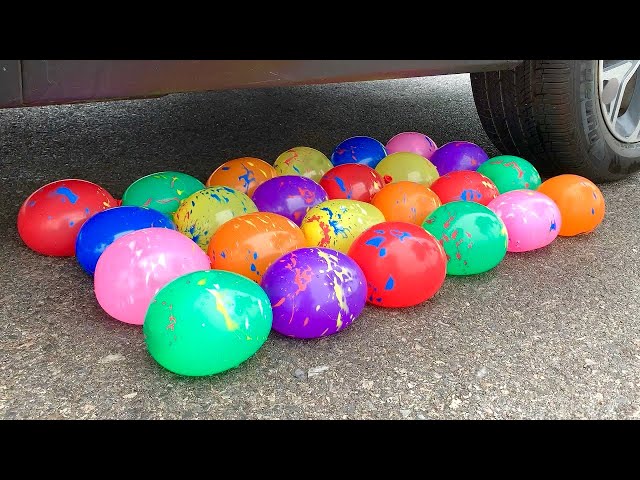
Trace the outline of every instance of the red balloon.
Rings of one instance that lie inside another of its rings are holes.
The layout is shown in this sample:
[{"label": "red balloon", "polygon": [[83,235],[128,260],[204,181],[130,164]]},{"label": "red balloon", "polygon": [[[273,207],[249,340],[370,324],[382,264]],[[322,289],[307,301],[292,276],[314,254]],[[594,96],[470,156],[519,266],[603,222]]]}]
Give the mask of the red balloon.
[{"label": "red balloon", "polygon": [[472,201],[486,206],[488,203],[499,195],[499,191],[493,181],[484,175],[476,171],[464,170],[458,170],[446,174],[440,177],[433,182],[430,187],[438,196],[443,204],[455,201]]},{"label": "red balloon", "polygon": [[443,247],[435,237],[421,227],[411,223],[391,221],[381,223],[371,227],[358,236],[349,249],[348,254],[363,270],[368,285],[367,301],[372,304],[384,307],[399,307],[416,305],[429,299],[439,290],[445,280],[447,260]]},{"label": "red balloon", "polygon": [[329,199],[351,199],[370,203],[373,196],[381,190],[385,184],[381,175],[374,169],[364,164],[350,163],[346,163],[332,168],[322,177],[319,183],[324,188],[328,195]]},{"label": "red balloon", "polygon": [[91,182],[77,179],[68,179],[52,182],[35,191],[25,200],[18,213],[17,224],[19,235],[27,246],[38,253],[51,256],[73,256],[75,252],[75,244],[77,235],[81,227],[87,219],[97,212],[116,206],[117,202],[105,189]]}]

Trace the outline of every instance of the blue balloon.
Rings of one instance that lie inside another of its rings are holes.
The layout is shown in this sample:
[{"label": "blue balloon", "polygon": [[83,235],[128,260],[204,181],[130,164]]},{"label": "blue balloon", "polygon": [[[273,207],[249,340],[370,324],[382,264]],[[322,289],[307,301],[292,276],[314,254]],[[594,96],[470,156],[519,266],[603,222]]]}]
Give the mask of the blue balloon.
[{"label": "blue balloon", "polygon": [[340,143],[334,150],[331,157],[331,161],[334,166],[350,163],[355,163],[364,164],[374,169],[382,159],[388,155],[385,146],[380,142],[373,138],[365,136],[356,136],[347,139]]},{"label": "blue balloon", "polygon": [[151,227],[167,228],[176,230],[174,223],[160,211],[136,206],[118,206],[96,213],[85,222],[80,229],[76,239],[75,250],[76,258],[81,266],[88,274],[93,275],[99,258],[106,248],[118,238],[134,231]]}]

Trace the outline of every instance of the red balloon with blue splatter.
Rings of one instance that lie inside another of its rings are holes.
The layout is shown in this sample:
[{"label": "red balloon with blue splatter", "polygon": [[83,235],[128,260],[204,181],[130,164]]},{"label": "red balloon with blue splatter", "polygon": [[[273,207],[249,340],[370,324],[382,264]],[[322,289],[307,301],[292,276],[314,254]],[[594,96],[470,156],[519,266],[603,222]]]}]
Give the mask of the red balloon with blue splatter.
[{"label": "red balloon with blue splatter", "polygon": [[367,282],[367,301],[372,304],[384,307],[403,307],[417,305],[433,297],[443,284],[446,276],[447,259],[443,247],[433,235],[417,225],[405,222],[383,222],[364,231],[353,243],[348,252],[348,256],[354,260],[364,272]]},{"label": "red balloon with blue splatter", "polygon": [[89,181],[78,179],[64,179],[47,184],[32,193],[25,201],[19,211],[17,221],[18,233],[26,245],[31,249],[43,255],[56,256],[73,256],[75,251],[76,238],[81,227],[87,219],[96,213],[116,206],[117,202],[111,194],[102,187]]},{"label": "red balloon with blue splatter", "polygon": [[442,204],[458,201],[469,201],[479,203],[486,206],[490,202],[497,197],[500,193],[497,187],[491,179],[476,171],[464,170],[460,170],[451,172],[440,177],[433,182],[430,188],[440,199]]},{"label": "red balloon with blue splatter", "polygon": [[319,183],[327,193],[329,199],[351,199],[371,203],[373,196],[381,190],[385,184],[383,177],[374,169],[366,165],[362,164],[349,163],[337,166],[328,171],[322,178]]}]

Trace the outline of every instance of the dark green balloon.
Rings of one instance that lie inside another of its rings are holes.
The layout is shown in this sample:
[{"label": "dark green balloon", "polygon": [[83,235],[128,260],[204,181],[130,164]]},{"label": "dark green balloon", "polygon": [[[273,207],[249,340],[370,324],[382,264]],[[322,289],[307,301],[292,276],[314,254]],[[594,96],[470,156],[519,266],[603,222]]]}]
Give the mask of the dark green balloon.
[{"label": "dark green balloon", "polygon": [[130,185],[125,191],[122,198],[122,205],[131,205],[150,208],[157,210],[172,218],[172,214],[177,210],[182,200],[186,198],[197,191],[205,188],[204,184],[194,177],[184,173],[172,171],[165,171],[148,175],[137,180]]},{"label": "dark green balloon", "polygon": [[261,287],[251,280],[239,274],[218,270],[206,270],[183,275],[164,286],[154,297],[147,311],[143,325],[143,331],[149,353],[160,365],[177,374],[188,376],[204,376],[219,373],[237,366],[257,352],[267,339],[272,325],[272,308],[269,298]]},{"label": "dark green balloon", "polygon": [[542,181],[539,173],[533,165],[523,158],[511,155],[502,155],[488,159],[480,165],[477,171],[492,180],[496,186],[500,194],[519,189],[527,189],[536,190],[540,185]]},{"label": "dark green balloon", "polygon": [[422,225],[424,229],[435,236],[442,244],[447,255],[447,275],[467,275],[485,272],[497,266],[506,254],[508,238],[505,224],[496,214],[487,207],[475,202],[456,201],[442,205],[432,212],[425,220]]}]

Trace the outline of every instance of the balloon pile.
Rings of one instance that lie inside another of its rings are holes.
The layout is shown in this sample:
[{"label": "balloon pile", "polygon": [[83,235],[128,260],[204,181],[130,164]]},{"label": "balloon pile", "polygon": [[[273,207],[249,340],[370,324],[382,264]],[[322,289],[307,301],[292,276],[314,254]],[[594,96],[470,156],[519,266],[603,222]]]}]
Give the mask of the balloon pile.
[{"label": "balloon pile", "polygon": [[99,185],[80,179],[59,180],[40,187],[23,202],[17,217],[18,233],[26,245],[37,253],[52,256],[75,256],[80,267],[92,277],[97,303],[111,318],[142,327],[148,352],[157,363],[176,374],[188,376],[212,375],[234,368],[254,355],[267,340],[271,331],[296,339],[318,338],[339,333],[358,319],[367,304],[385,308],[411,307],[432,299],[450,276],[475,275],[496,268],[509,252],[525,252],[544,248],[559,237],[591,233],[603,220],[606,206],[600,189],[588,179],[567,173],[543,181],[534,166],[525,159],[507,154],[490,158],[480,146],[461,140],[438,145],[420,132],[400,132],[385,144],[368,136],[355,136],[338,143],[330,157],[312,147],[296,146],[278,155],[272,164],[254,156],[230,159],[212,171],[205,183],[186,173],[173,171],[156,172],[132,182],[119,201]]}]

